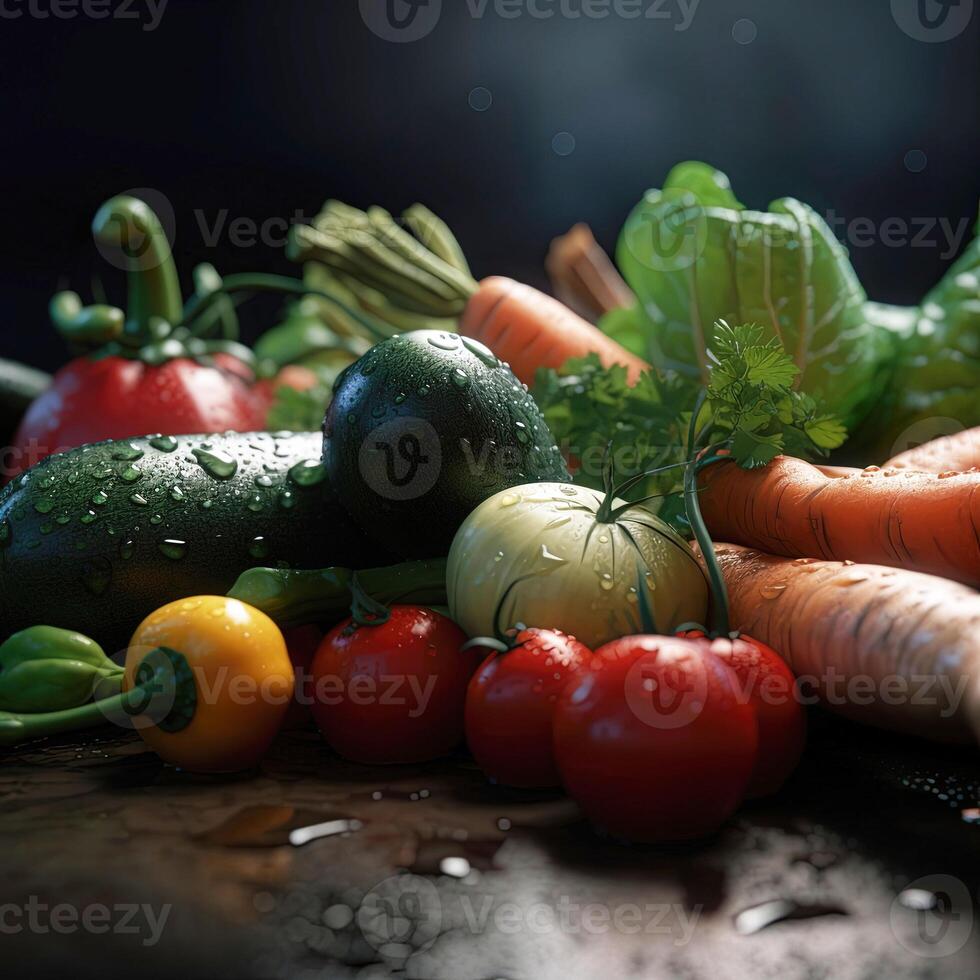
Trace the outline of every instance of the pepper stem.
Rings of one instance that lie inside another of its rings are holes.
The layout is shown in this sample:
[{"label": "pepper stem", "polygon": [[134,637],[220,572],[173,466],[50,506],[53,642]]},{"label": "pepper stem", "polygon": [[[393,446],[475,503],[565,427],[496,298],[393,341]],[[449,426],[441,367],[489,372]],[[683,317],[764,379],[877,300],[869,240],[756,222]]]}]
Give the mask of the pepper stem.
[{"label": "pepper stem", "polygon": [[179,280],[169,241],[158,217],[144,201],[127,195],[120,195],[109,200],[100,207],[93,221],[92,230],[97,243],[120,250],[128,279],[128,292],[126,334],[143,342],[149,335],[151,319],[158,318],[175,325],[181,318],[183,306]]},{"label": "pepper stem", "polygon": [[115,712],[137,713],[146,706],[147,692],[141,686],[102,700],[91,702],[76,708],[44,713],[18,713],[0,712],[0,746],[11,747],[23,742],[57,734],[63,734],[95,727],[110,722]]}]

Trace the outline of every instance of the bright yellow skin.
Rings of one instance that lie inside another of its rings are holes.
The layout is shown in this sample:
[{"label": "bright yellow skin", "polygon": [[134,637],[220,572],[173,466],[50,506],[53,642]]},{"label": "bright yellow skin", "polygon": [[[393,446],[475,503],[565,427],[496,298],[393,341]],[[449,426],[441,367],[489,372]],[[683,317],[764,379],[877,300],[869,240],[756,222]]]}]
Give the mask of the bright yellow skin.
[{"label": "bright yellow skin", "polygon": [[183,654],[192,670],[197,688],[197,704],[192,721],[179,732],[167,732],[155,726],[138,727],[146,744],[165,761],[195,772],[233,772],[250,768],[259,761],[278,732],[294,692],[294,674],[281,631],[266,614],[239,601],[221,596],[201,596],[172,602],[147,617],[132,636],[126,659],[124,689],[132,688],[138,666],[150,651],[163,646]]}]

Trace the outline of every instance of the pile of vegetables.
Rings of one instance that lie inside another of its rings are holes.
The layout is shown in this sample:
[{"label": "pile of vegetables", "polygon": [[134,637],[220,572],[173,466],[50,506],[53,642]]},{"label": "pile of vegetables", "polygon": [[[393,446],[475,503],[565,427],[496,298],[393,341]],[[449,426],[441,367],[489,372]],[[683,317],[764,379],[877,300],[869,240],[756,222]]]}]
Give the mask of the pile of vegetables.
[{"label": "pile of vegetables", "polygon": [[[183,306],[165,240],[151,211],[128,198],[108,202],[95,232],[131,249],[129,311],[82,306],[74,293],[55,298],[56,320],[82,353],[29,410],[22,431],[79,444],[24,470],[0,496],[0,745],[113,722],[132,727],[165,762],[198,772],[232,772],[256,767],[282,727],[314,722],[337,755],[362,764],[422,763],[453,751],[463,740],[492,782],[516,787],[563,787],[597,828],[621,840],[656,841],[701,837],[718,829],[746,798],[774,794],[792,774],[805,744],[804,690],[854,719],[945,740],[980,736],[980,430],[967,431],[860,470],[822,462],[859,425],[865,446],[884,436],[873,417],[886,404],[904,422],[933,398],[923,317],[962,353],[943,397],[953,407],[972,371],[970,257],[929,308],[885,312],[867,302],[840,246],[813,211],[788,198],[762,214],[744,209],[721,174],[701,164],[683,164],[630,215],[618,253],[622,279],[583,227],[553,245],[548,265],[566,305],[512,279],[474,279],[459,244],[435,214],[415,205],[399,223],[379,207],[363,212],[331,200],[311,226],[294,228],[289,255],[305,264],[302,282],[275,276],[199,274],[198,294]],[[102,388],[132,373],[138,385],[174,392],[160,371],[188,375],[187,392],[204,391],[203,370],[221,375],[211,408],[236,414],[218,436],[203,411],[164,427],[153,398],[124,434],[99,413]],[[232,293],[270,289],[293,297],[286,318],[248,351],[236,343]],[[886,686],[932,677],[938,698],[888,698]],[[871,686],[871,698],[838,697],[835,679]],[[51,413],[77,390],[71,417]],[[133,246],[138,230],[153,261]]]}]

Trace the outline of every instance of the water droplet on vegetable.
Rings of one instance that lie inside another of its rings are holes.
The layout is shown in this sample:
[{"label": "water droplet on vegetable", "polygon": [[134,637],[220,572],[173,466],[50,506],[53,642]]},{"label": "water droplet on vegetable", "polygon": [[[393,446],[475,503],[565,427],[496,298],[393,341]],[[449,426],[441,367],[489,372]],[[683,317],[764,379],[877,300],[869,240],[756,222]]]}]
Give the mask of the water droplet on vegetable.
[{"label": "water droplet on vegetable", "polygon": [[178,539],[167,539],[159,543],[158,550],[167,558],[173,560],[179,560],[183,558],[186,553],[186,542]]},{"label": "water droplet on vegetable", "polygon": [[246,505],[248,509],[254,513],[260,512],[263,508],[263,497],[259,494],[250,495]]},{"label": "water droplet on vegetable", "polygon": [[787,588],[787,584],[774,584],[763,586],[760,590],[760,594],[763,598],[770,599],[778,598]]},{"label": "water droplet on vegetable", "polygon": [[178,442],[173,436],[157,436],[149,439],[149,445],[155,449],[162,452],[169,453],[175,451],[178,447]]},{"label": "water droplet on vegetable", "polygon": [[104,506],[108,501],[108,496],[103,490],[98,490],[91,496],[91,503],[97,506]]},{"label": "water droplet on vegetable", "polygon": [[158,525],[162,522],[163,518],[161,514],[155,512],[150,519],[150,523],[154,525]]},{"label": "water droplet on vegetable", "polygon": [[138,493],[133,493],[129,498],[132,503],[139,506],[144,506],[148,504],[147,499],[142,495]]},{"label": "water droplet on vegetable", "polygon": [[458,349],[459,343],[458,339],[454,339],[450,334],[441,333],[428,338],[428,343],[432,346],[445,351],[453,351]]},{"label": "water droplet on vegetable", "polygon": [[290,490],[283,490],[279,495],[279,506],[287,510],[294,508],[296,501],[295,496]]},{"label": "water droplet on vegetable", "polygon": [[513,506],[520,502],[520,495],[513,493],[507,493],[500,498],[499,507],[505,508]]},{"label": "water droplet on vegetable", "polygon": [[262,559],[268,556],[269,552],[268,544],[265,538],[261,536],[257,536],[251,542],[248,550],[251,557],[258,559]]},{"label": "water droplet on vegetable", "polygon": [[0,522],[0,547],[7,547],[12,543],[13,533],[9,520],[5,519]]},{"label": "water droplet on vegetable", "polygon": [[87,512],[83,514],[80,518],[80,523],[87,525],[92,523],[96,520],[97,516],[96,512],[92,510],[88,510]]},{"label": "water droplet on vegetable", "polygon": [[134,465],[128,465],[119,474],[122,480],[129,483],[137,482],[141,478],[143,474],[141,469]]},{"label": "water droplet on vegetable", "polygon": [[213,452],[205,448],[194,448],[192,453],[196,461],[208,475],[216,479],[225,480],[232,478],[238,470],[238,462],[226,453],[220,452]]},{"label": "water droplet on vegetable", "polygon": [[131,540],[126,540],[120,544],[119,552],[121,557],[128,560],[133,557],[134,551],[134,542]]},{"label": "water droplet on vegetable", "polygon": [[326,470],[322,464],[313,460],[305,460],[294,465],[289,471],[289,478],[299,486],[307,487],[314,486],[322,482],[326,477]]},{"label": "water droplet on vegetable", "polygon": [[112,453],[112,459],[122,461],[128,461],[133,462],[141,459],[144,455],[144,451],[139,447],[132,443],[121,443],[115,447]]}]

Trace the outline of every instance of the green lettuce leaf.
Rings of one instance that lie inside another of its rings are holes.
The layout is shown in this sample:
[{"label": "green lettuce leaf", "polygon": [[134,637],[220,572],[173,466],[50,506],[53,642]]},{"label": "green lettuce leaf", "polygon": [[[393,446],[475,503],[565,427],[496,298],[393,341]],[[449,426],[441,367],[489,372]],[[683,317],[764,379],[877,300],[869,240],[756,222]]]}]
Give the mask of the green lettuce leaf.
[{"label": "green lettuce leaf", "polygon": [[935,437],[980,425],[980,236],[969,246],[917,309],[868,304],[866,311],[869,319],[894,339],[897,352],[886,395],[875,407],[867,421],[855,435],[855,440],[870,447],[870,457],[879,461]]},{"label": "green lettuce leaf", "polygon": [[868,321],[864,313],[866,299],[845,252],[825,222],[809,206],[789,197],[771,203],[769,212],[749,211],[736,199],[725,175],[704,163],[688,162],[673,168],[662,189],[649,191],[627,220],[616,254],[621,271],[640,301],[632,316],[617,313],[602,323],[603,328],[635,352],[644,339],[642,354],[659,367],[706,380],[716,321],[760,324],[765,338],[777,341],[799,371],[798,387],[834,408],[847,427],[863,418],[881,394],[888,373],[881,368],[890,361],[891,339]]}]

